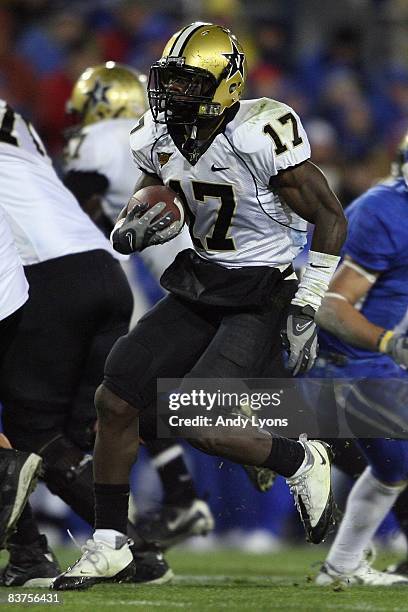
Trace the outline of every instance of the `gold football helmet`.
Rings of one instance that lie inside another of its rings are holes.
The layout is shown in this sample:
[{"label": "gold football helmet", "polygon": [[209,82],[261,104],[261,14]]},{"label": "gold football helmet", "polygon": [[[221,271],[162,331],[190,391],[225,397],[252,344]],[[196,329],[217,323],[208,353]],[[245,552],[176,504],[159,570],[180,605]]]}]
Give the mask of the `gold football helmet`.
[{"label": "gold football helmet", "polygon": [[175,33],[165,47],[162,58],[151,67],[148,88],[149,104],[155,121],[170,124],[196,125],[198,118],[206,119],[221,116],[224,111],[239,101],[242,94],[247,75],[246,58],[240,43],[232,33],[224,27],[208,23],[196,22]]},{"label": "gold football helmet", "polygon": [[148,106],[146,91],[147,77],[130,67],[116,63],[111,60],[103,64],[87,68],[78,79],[74,86],[70,97],[66,105],[67,112],[77,114],[82,125],[87,125],[105,119],[118,118],[139,118],[146,110]]}]

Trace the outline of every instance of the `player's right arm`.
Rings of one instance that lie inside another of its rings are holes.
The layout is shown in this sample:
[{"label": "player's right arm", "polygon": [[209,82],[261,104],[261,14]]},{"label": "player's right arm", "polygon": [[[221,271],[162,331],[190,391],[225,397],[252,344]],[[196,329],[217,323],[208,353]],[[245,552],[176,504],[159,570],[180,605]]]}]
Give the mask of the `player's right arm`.
[{"label": "player's right arm", "polygon": [[[157,185],[163,185],[163,183],[159,177],[150,174],[142,173],[141,177],[136,184],[135,193],[141,189],[145,187]],[[118,222],[122,219],[126,217],[127,214],[128,202],[123,208],[119,214],[116,221],[115,227]]]},{"label": "player's right arm", "polygon": [[[121,253],[127,254],[140,251],[147,247],[167,241],[179,233],[179,227],[164,217],[158,221],[154,222],[154,218],[161,213],[165,207],[165,203],[158,203],[148,211],[147,205],[141,203],[134,206],[128,213],[128,203],[121,211],[111,234],[111,242],[114,249]],[[135,164],[143,172],[135,188],[135,193],[145,187],[163,184],[145,150],[149,150],[149,132],[146,128],[143,116],[131,133],[131,147]],[[142,142],[147,138],[147,147],[138,145],[137,138],[133,136],[139,131],[139,125],[142,132],[139,136]]]},{"label": "player's right arm", "polygon": [[162,181],[157,175],[142,173],[142,175],[137,183],[135,188],[135,192],[145,187],[157,185],[163,185]]}]

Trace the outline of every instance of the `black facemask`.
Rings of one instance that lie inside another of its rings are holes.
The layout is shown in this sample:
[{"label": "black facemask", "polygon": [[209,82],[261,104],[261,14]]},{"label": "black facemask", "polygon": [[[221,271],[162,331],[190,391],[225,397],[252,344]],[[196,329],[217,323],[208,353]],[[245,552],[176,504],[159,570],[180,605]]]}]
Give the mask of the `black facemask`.
[{"label": "black facemask", "polygon": [[172,65],[163,65],[156,63],[150,70],[148,89],[149,103],[154,120],[168,125],[197,125],[198,119],[203,113],[198,114],[203,105],[214,111],[217,107],[211,102],[217,86],[216,78],[206,71],[198,68]]}]

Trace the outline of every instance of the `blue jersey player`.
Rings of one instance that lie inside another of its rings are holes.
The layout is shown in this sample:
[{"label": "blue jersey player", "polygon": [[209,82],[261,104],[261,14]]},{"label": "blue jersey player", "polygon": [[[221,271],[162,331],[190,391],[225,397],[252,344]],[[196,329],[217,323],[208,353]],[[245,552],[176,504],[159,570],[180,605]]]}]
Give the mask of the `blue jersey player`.
[{"label": "blue jersey player", "polygon": [[[364,559],[364,553],[377,529],[408,481],[408,440],[391,438],[392,433],[398,425],[399,433],[407,431],[408,415],[408,338],[399,322],[405,318],[408,303],[408,133],[401,154],[398,170],[391,179],[370,189],[355,201],[346,211],[349,223],[348,237],[344,246],[342,263],[333,279],[319,312],[321,358],[312,372],[313,377],[355,379],[345,396],[347,412],[357,429],[360,445],[369,465],[355,483],[348,499],[345,515],[329,554],[316,580],[321,586],[338,580],[347,584],[389,585],[408,580],[397,574],[388,574],[374,570]],[[364,434],[374,424],[379,437],[364,439]]]}]

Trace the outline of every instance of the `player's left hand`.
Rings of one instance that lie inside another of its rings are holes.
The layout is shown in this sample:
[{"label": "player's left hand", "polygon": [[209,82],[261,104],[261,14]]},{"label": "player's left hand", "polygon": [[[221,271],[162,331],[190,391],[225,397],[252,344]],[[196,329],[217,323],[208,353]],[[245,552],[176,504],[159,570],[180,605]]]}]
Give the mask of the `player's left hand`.
[{"label": "player's left hand", "polygon": [[318,343],[317,342],[317,327],[314,321],[315,311],[311,306],[302,307],[297,305],[291,305],[289,309],[286,328],[281,333],[283,345],[289,356],[287,364],[287,368],[292,371],[293,376],[309,371],[313,366],[317,356]]},{"label": "player's left hand", "polygon": [[404,369],[408,369],[408,338],[405,334],[393,333],[388,340],[384,348],[381,352],[384,352],[390,356],[398,365]]}]

